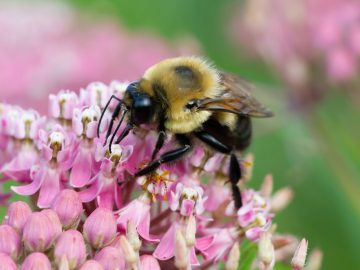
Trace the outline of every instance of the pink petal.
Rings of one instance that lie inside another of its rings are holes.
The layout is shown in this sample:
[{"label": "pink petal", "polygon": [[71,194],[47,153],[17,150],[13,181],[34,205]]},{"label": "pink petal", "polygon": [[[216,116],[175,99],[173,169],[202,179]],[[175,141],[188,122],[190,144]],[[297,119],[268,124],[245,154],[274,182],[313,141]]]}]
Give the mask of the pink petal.
[{"label": "pink petal", "polygon": [[131,145],[127,145],[122,148],[122,154],[120,162],[122,163],[128,160],[131,155],[133,152],[133,146]]},{"label": "pink petal", "polygon": [[214,235],[207,235],[209,236],[200,237],[202,238],[197,238],[195,244],[196,249],[200,250],[201,251],[207,249],[213,242],[215,238]]},{"label": "pink petal", "polygon": [[27,196],[35,194],[40,188],[44,180],[44,172],[41,172],[37,173],[33,180],[30,184],[22,186],[12,186],[11,189],[16,193],[23,196]]},{"label": "pink petal", "polygon": [[173,257],[174,256],[175,236],[175,229],[177,225],[176,223],[173,223],[163,237],[155,250],[153,254],[154,257],[160,260],[167,260]]},{"label": "pink petal", "polygon": [[106,158],[104,158],[101,164],[100,168],[103,173],[110,173],[112,171],[112,167],[113,165],[112,161]]},{"label": "pink petal", "polygon": [[[80,197],[82,201],[83,202],[89,202],[95,199],[100,193],[102,189],[104,184],[99,181],[95,181],[88,189],[83,190],[79,192]],[[98,179],[98,176],[95,178]]]},{"label": "pink petal", "polygon": [[58,194],[60,190],[60,172],[57,170],[52,169],[48,169],[44,174],[44,178],[42,186],[41,186],[38,200],[37,204],[39,208],[49,208],[51,205],[53,201]]},{"label": "pink petal", "polygon": [[83,132],[83,124],[80,119],[74,116],[72,124],[73,130],[77,136],[81,136]]},{"label": "pink petal", "polygon": [[50,115],[56,118],[58,118],[60,115],[60,109],[57,98],[55,95],[49,95],[49,111]]},{"label": "pink petal", "polygon": [[180,214],[183,216],[190,216],[193,212],[195,204],[195,202],[194,200],[186,199],[184,200],[183,200],[181,205]]},{"label": "pink petal", "polygon": [[52,157],[52,153],[53,153],[52,149],[46,145],[43,145],[41,150],[41,154],[43,158],[47,161],[50,161]]},{"label": "pink petal", "polygon": [[197,258],[195,251],[195,249],[193,246],[190,250],[190,261],[191,265],[197,266],[195,265],[200,265],[200,263]]},{"label": "pink petal", "polygon": [[259,239],[261,234],[264,230],[259,227],[255,227],[250,229],[245,232],[246,237],[250,240],[255,241]]},{"label": "pink petal", "polygon": [[149,232],[150,228],[150,211],[147,211],[147,212],[140,221],[137,225],[137,230],[140,236],[147,241],[152,243],[159,242],[160,240],[159,238],[152,236],[151,236]]},{"label": "pink petal", "polygon": [[92,153],[87,149],[83,147],[81,147],[75,159],[72,170],[71,171],[70,180],[70,185],[73,187],[82,187],[86,185],[89,181],[91,177],[92,167]]},{"label": "pink petal", "polygon": [[103,186],[103,187],[100,194],[97,196],[97,200],[98,206],[102,208],[106,208],[110,210],[113,210],[114,202],[114,195],[115,191],[114,189],[114,185],[105,185],[107,186]]}]

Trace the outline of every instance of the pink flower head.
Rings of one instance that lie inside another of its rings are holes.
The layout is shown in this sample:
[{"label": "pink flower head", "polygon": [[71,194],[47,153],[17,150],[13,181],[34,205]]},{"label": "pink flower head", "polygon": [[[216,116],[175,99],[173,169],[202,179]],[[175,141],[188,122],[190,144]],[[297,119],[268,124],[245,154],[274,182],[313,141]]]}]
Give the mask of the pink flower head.
[{"label": "pink flower head", "polygon": [[10,204],[7,210],[7,213],[5,217],[4,223],[13,227],[21,236],[25,223],[32,212],[30,208],[26,203],[21,201],[17,201]]},{"label": "pink flower head", "polygon": [[189,216],[193,214],[200,215],[204,211],[204,207],[203,202],[204,202],[203,195],[203,190],[200,186],[188,187],[184,186],[181,182],[176,185],[176,189],[175,193],[171,190],[170,203],[170,207],[173,212],[179,210],[182,216]]},{"label": "pink flower head", "polygon": [[101,264],[103,266],[104,270],[115,270],[119,269],[120,270],[124,270],[125,268],[125,260],[124,255],[122,251],[116,248],[108,246],[99,251],[95,256],[95,260]]},{"label": "pink flower head", "polygon": [[33,253],[32,253],[26,257],[21,267],[21,270],[31,270],[35,269],[50,270],[52,269],[51,264],[48,258],[45,254],[37,252]]},{"label": "pink flower head", "polygon": [[88,202],[93,200],[96,198],[99,206],[108,208],[112,210],[115,203],[117,207],[121,206],[121,199],[119,195],[120,189],[118,182],[122,182],[122,174],[126,169],[127,165],[127,161],[133,150],[133,146],[129,145],[123,147],[113,144],[111,153],[109,152],[108,147],[104,147],[99,144],[98,143],[95,158],[101,161],[100,171],[90,180],[91,186],[87,189],[80,192],[80,195],[83,202]]},{"label": "pink flower head", "polygon": [[19,257],[21,253],[22,246],[20,237],[19,235],[11,226],[7,225],[0,225],[0,253],[4,253],[8,255],[13,259],[16,261]]},{"label": "pink flower head", "polygon": [[85,107],[82,109],[75,108],[73,114],[72,122],[73,126],[73,130],[77,136],[83,136],[86,138],[91,139],[95,138],[97,134],[96,133],[97,124],[101,113],[99,107],[95,105],[92,105],[88,107]]},{"label": "pink flower head", "polygon": [[67,120],[71,120],[73,116],[73,110],[79,106],[79,102],[78,97],[75,92],[72,92],[68,90],[62,90],[56,95],[50,94],[49,97],[49,113],[51,117],[58,119]]},{"label": "pink flower head", "polygon": [[18,269],[15,263],[9,255],[0,252],[0,259],[1,263],[0,266],[0,270],[16,270]]}]

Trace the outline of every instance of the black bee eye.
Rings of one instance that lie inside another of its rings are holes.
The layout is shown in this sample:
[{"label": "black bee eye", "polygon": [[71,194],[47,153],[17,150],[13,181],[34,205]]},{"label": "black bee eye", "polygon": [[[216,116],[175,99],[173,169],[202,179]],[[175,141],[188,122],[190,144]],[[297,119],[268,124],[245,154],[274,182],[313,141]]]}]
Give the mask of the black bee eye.
[{"label": "black bee eye", "polygon": [[132,108],[132,120],[134,124],[139,124],[150,123],[154,115],[155,110],[154,109],[154,105],[151,98],[149,96],[140,94],[134,98]]},{"label": "black bee eye", "polygon": [[186,109],[193,110],[191,109],[197,108],[199,104],[198,105],[198,100],[192,100],[190,101],[185,105]]}]

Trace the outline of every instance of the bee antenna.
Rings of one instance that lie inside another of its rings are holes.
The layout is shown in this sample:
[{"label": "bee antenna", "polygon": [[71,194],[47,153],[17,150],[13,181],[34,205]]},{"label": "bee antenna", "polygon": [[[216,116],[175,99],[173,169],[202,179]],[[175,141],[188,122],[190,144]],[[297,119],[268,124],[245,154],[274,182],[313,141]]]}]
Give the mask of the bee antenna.
[{"label": "bee antenna", "polygon": [[129,111],[126,108],[122,107],[122,115],[120,120],[111,138],[109,145],[109,151],[111,154],[111,147],[116,134],[117,134],[118,131],[124,119],[126,114]]},{"label": "bee antenna", "polygon": [[115,143],[118,144],[126,137],[133,128],[135,126],[131,123],[128,123],[127,125],[122,132],[118,138]]},{"label": "bee antenna", "polygon": [[100,127],[102,120],[109,105],[112,100],[112,99],[116,99],[118,102],[123,103],[123,101],[114,95],[112,95],[105,106],[102,112],[98,123],[97,130],[97,137],[100,137]]}]

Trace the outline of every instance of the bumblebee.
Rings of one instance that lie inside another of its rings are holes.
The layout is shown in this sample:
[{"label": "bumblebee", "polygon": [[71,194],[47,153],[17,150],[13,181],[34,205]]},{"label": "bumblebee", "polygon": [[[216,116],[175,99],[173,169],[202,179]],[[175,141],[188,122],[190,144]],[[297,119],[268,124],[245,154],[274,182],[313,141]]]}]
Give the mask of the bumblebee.
[{"label": "bumblebee", "polygon": [[[154,171],[162,164],[175,161],[191,151],[195,137],[214,150],[230,156],[229,177],[236,207],[240,208],[242,204],[240,191],[237,184],[241,177],[241,168],[234,152],[244,150],[250,145],[252,130],[250,117],[272,117],[272,112],[265,108],[251,93],[251,85],[238,77],[218,70],[210,63],[199,57],[179,57],[164,60],[154,65],[148,69],[140,80],[129,84],[125,92],[122,100],[113,95],[107,104],[99,121],[99,126],[107,107],[114,98],[119,103],[113,111],[109,127],[107,131],[105,145],[112,132],[109,144],[110,151],[115,137],[124,119],[128,122],[114,143],[118,144],[133,129],[144,124],[158,132],[158,138],[152,154],[151,162],[137,172],[136,176],[146,175]],[[168,133],[172,133],[179,146],[173,150],[158,155]],[[120,119],[114,132],[112,133],[114,121]]]}]

